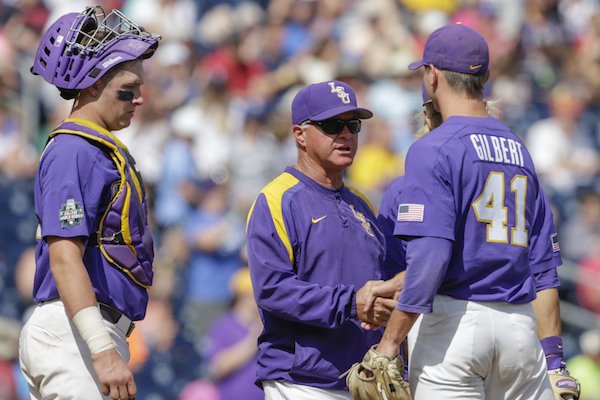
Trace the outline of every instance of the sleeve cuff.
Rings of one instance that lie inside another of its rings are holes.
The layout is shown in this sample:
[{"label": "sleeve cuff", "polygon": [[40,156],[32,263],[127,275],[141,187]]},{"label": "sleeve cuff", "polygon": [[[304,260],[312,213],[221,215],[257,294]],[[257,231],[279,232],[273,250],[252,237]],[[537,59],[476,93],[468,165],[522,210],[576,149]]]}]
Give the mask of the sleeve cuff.
[{"label": "sleeve cuff", "polygon": [[351,305],[350,312],[350,319],[356,319],[357,315],[356,295],[356,292],[353,291],[350,301],[350,307]]},{"label": "sleeve cuff", "polygon": [[398,303],[397,302],[396,309],[397,309],[401,311],[413,313],[425,314],[430,313],[433,311],[432,307],[420,306],[414,306]]}]

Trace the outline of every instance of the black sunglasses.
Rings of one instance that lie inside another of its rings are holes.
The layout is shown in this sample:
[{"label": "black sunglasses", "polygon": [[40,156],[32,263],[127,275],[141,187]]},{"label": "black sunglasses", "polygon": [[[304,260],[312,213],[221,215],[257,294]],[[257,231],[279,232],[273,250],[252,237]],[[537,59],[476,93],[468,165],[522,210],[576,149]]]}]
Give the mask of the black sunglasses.
[{"label": "black sunglasses", "polygon": [[302,124],[307,124],[316,125],[325,133],[329,135],[336,135],[342,132],[345,125],[352,134],[357,134],[361,129],[361,119],[351,119],[347,120],[330,118],[332,119],[328,119],[320,121],[307,121]]}]

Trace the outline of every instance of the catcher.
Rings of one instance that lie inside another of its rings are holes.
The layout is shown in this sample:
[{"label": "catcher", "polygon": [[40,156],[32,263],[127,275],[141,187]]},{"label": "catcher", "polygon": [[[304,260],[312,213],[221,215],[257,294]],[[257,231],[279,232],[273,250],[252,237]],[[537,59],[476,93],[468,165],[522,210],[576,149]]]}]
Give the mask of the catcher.
[{"label": "catcher", "polygon": [[148,205],[142,179],[128,150],[112,132],[129,126],[135,110],[142,105],[143,61],[153,55],[161,36],[147,32],[116,9],[106,13],[98,6],[86,8],[83,12],[63,15],[48,28],[39,45],[31,72],[56,87],[65,100],[74,100],[69,117],[50,133],[48,142],[40,160],[35,182],[35,210],[39,223],[37,235],[36,266],[33,295],[36,307],[20,334],[20,365],[28,385],[32,399],[52,398],[97,400],[114,399],[127,400],[135,397],[137,389],[132,373],[127,365],[129,350],[126,338],[133,330],[133,321],[144,319],[148,298],[147,290],[153,282],[153,241],[147,213]]}]

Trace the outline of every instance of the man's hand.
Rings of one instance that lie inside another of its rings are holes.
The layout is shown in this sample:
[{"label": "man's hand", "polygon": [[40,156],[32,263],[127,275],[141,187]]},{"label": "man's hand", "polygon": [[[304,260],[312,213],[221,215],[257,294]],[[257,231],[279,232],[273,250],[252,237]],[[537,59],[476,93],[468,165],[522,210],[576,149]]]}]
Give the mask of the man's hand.
[{"label": "man's hand", "polygon": [[561,369],[551,370],[547,372],[550,380],[553,392],[557,400],[562,400],[566,399],[573,400],[578,400],[580,396],[580,384],[576,378],[572,377],[566,369],[562,368]]},{"label": "man's hand", "polygon": [[114,348],[92,355],[93,365],[101,385],[102,393],[109,396],[113,399],[122,400],[129,400],[134,398],[137,392],[137,388],[132,374],[125,362],[120,356]]},{"label": "man's hand", "polygon": [[371,328],[378,326],[384,326],[387,322],[390,316],[391,312],[395,309],[396,301],[395,299],[378,297],[374,300],[372,305],[367,310],[366,302],[374,288],[383,283],[383,281],[368,281],[364,286],[357,291],[356,296],[357,319],[369,323],[362,325]]},{"label": "man's hand", "polygon": [[340,378],[346,376],[346,383],[354,399],[359,400],[410,400],[411,398],[408,383],[403,379],[404,365],[403,360],[399,357],[387,357],[382,355],[375,351],[373,346],[365,355],[362,361],[353,365],[350,369],[340,376]]},{"label": "man's hand", "polygon": [[378,297],[389,298],[396,300],[399,296],[399,293],[403,286],[404,279],[406,272],[402,271],[393,278],[386,281],[369,281],[374,283],[369,287],[369,291],[367,293],[367,298],[365,304],[365,312],[368,312],[375,303]]}]

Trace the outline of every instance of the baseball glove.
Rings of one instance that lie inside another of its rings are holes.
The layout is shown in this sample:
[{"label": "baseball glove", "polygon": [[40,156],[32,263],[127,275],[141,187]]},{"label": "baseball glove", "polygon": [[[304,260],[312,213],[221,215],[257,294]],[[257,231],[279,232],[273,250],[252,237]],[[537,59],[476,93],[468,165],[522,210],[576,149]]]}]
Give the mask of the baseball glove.
[{"label": "baseball glove", "polygon": [[375,351],[376,345],[373,345],[364,356],[362,362],[356,363],[340,377],[346,376],[346,383],[351,393],[355,400],[410,400],[411,398],[408,383],[403,379],[404,363],[401,357],[391,359],[380,354]]},{"label": "baseball glove", "polygon": [[571,377],[566,369],[565,368],[548,371],[548,374],[555,397],[555,400],[578,400],[580,395],[580,383],[573,377]]}]

